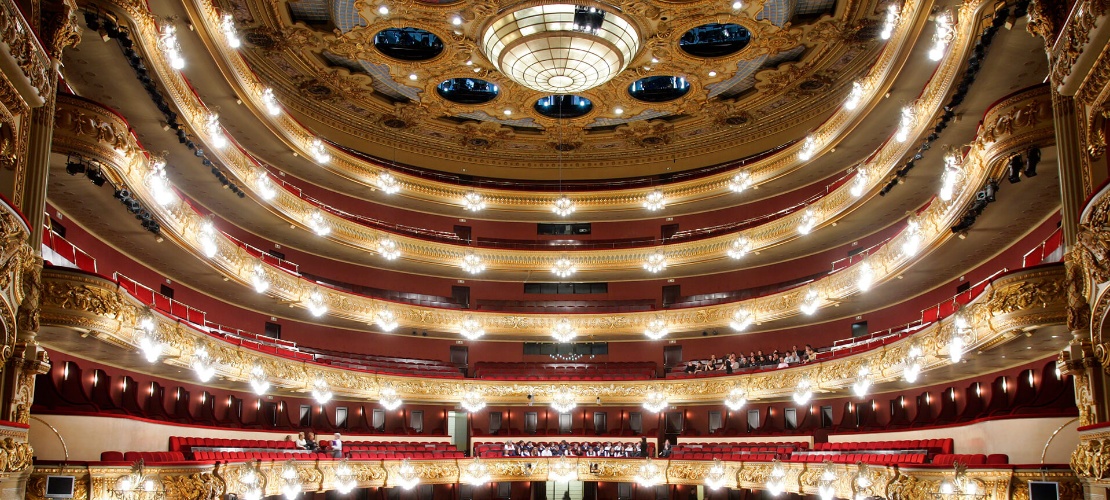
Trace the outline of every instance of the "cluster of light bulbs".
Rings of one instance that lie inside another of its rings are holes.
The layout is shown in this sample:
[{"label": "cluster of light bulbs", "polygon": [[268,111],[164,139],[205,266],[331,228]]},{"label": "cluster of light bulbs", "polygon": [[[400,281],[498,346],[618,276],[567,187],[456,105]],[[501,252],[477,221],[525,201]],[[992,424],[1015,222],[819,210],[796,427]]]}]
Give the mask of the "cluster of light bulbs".
[{"label": "cluster of light bulbs", "polygon": [[665,206],[665,193],[660,189],[655,189],[647,194],[643,203],[644,208],[650,211],[657,211],[663,209]]},{"label": "cluster of light bulbs", "polygon": [[389,172],[383,170],[378,175],[378,188],[384,193],[388,195],[396,194],[401,188],[400,181]]},{"label": "cluster of light bulbs", "polygon": [[203,254],[210,259],[214,258],[218,252],[217,231],[213,222],[209,219],[205,219],[200,224],[197,235],[197,239]]},{"label": "cluster of light bulbs", "polygon": [[270,285],[265,266],[261,262],[257,262],[252,268],[250,278],[252,286],[257,293],[264,293],[269,289]]},{"label": "cluster of light bulbs", "polygon": [[669,332],[666,322],[663,318],[657,317],[650,320],[645,326],[644,333],[650,340],[658,340],[666,336]]},{"label": "cluster of light bulbs", "polygon": [[383,258],[390,261],[394,260],[400,257],[401,253],[400,247],[396,241],[389,238],[383,237],[378,240],[378,253]]},{"label": "cluster of light bulbs", "polygon": [[320,138],[314,138],[309,145],[309,150],[316,162],[322,164],[327,163],[331,160],[331,155],[327,151],[325,144]]},{"label": "cluster of light bulbs", "polygon": [[205,345],[198,345],[194,350],[191,366],[198,380],[203,383],[209,382],[215,374],[215,362]]},{"label": "cluster of light bulbs", "polygon": [[818,142],[814,136],[810,135],[805,138],[801,147],[798,153],[798,158],[803,161],[807,161],[813,158],[818,148]]},{"label": "cluster of light bulbs", "polygon": [[226,13],[221,16],[220,23],[220,31],[222,32],[229,47],[233,49],[237,49],[242,45],[235,25],[234,18],[230,13]]},{"label": "cluster of light bulbs", "polygon": [[665,254],[660,251],[657,251],[647,256],[647,257],[643,263],[643,268],[650,273],[658,273],[667,268],[667,259]]},{"label": "cluster of light bulbs", "polygon": [[172,188],[166,172],[166,163],[160,159],[156,159],[151,162],[151,167],[146,177],[146,183],[156,203],[163,207],[168,207],[177,201],[177,197]]},{"label": "cluster of light bulbs", "polygon": [[487,404],[480,391],[473,388],[464,393],[461,403],[461,405],[468,413],[475,413],[485,408]]},{"label": "cluster of light bulbs", "polygon": [[304,305],[314,317],[321,317],[329,310],[323,292],[318,288],[313,288],[304,300]]},{"label": "cluster of light bulbs", "polygon": [[579,336],[576,327],[566,318],[562,318],[556,322],[552,328],[551,336],[559,343],[569,343]]},{"label": "cluster of light bulbs", "polygon": [[577,272],[577,266],[573,261],[566,257],[562,257],[553,262],[551,272],[560,278],[566,278]]},{"label": "cluster of light bulbs", "polygon": [[381,309],[375,313],[374,317],[375,323],[383,332],[391,332],[399,326],[396,316],[390,309]]},{"label": "cluster of light bulbs", "polygon": [[181,70],[186,66],[176,34],[176,27],[167,22],[161,29],[159,44],[166,58],[169,62],[172,68],[176,70]]},{"label": "cluster of light bulbs", "polygon": [[255,183],[258,193],[264,200],[269,201],[276,197],[277,191],[273,183],[268,174],[261,172],[257,177]]},{"label": "cluster of light bulbs", "polygon": [[738,173],[731,178],[728,185],[729,189],[734,192],[740,193],[752,186],[753,182],[751,174],[749,171],[745,170]]},{"label": "cluster of light bulbs", "polygon": [[642,407],[652,413],[659,413],[669,407],[669,401],[666,393],[657,389],[648,393],[645,397]]},{"label": "cluster of light bulbs", "polygon": [[317,208],[310,212],[306,218],[306,225],[317,235],[323,237],[331,233],[331,225],[324,215],[323,211]]},{"label": "cluster of light bulbs", "polygon": [[553,202],[553,212],[560,217],[564,217],[568,216],[576,211],[576,206],[574,201],[565,195],[562,195]]},{"label": "cluster of light bulbs", "polygon": [[551,408],[562,414],[568,413],[574,410],[577,406],[576,396],[573,391],[567,388],[562,388],[552,396]]},{"label": "cluster of light bulbs", "polygon": [[479,274],[485,270],[486,266],[482,258],[474,252],[467,252],[460,261],[460,267],[466,272],[473,275]]},{"label": "cluster of light bulbs", "polygon": [[486,202],[483,196],[476,191],[471,190],[465,193],[462,200],[462,204],[465,209],[472,212],[477,212],[486,208]]},{"label": "cluster of light bulbs", "polygon": [[951,15],[947,10],[937,14],[935,19],[936,29],[932,39],[933,45],[929,51],[928,56],[931,61],[938,61],[942,59],[949,44],[953,38],[955,33],[955,29],[952,23]]},{"label": "cluster of light bulbs", "polygon": [[739,308],[731,314],[730,327],[734,330],[738,332],[746,330],[755,320],[754,313],[747,309],[743,308]]},{"label": "cluster of light bulbs", "polygon": [[228,140],[219,121],[219,114],[212,112],[206,117],[205,130],[208,135],[212,146],[218,149],[223,149],[229,144]]},{"label": "cluster of light bulbs", "polygon": [[398,393],[391,383],[385,382],[379,390],[379,404],[388,411],[394,410],[400,407],[403,402]]},{"label": "cluster of light bulbs", "polygon": [[474,340],[484,336],[485,332],[480,322],[474,318],[468,315],[464,319],[460,324],[460,334],[464,337],[470,340]]},{"label": "cluster of light bulbs", "polygon": [[751,251],[752,245],[751,240],[747,237],[743,235],[740,235],[730,243],[729,247],[726,253],[731,259],[740,259],[747,255]]},{"label": "cluster of light bulbs", "polygon": [[941,186],[938,195],[941,200],[946,201],[950,201],[953,197],[958,183],[962,176],[961,168],[963,164],[963,158],[958,152],[954,151],[946,155],[944,159],[945,168],[942,175]]},{"label": "cluster of light bulbs", "polygon": [[273,88],[265,88],[261,94],[261,99],[267,111],[270,116],[278,116],[281,112],[281,108],[272,89]]},{"label": "cluster of light bulbs", "polygon": [[818,217],[815,211],[811,208],[807,208],[803,213],[797,228],[799,234],[808,235],[816,226],[818,222]]}]

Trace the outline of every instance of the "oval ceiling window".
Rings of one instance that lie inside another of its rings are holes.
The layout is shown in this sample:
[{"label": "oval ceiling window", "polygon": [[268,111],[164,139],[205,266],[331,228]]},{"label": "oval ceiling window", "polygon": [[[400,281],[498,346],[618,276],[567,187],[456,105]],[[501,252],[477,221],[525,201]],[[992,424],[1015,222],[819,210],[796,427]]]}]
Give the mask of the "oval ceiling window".
[{"label": "oval ceiling window", "polygon": [[497,85],[481,79],[465,78],[453,78],[440,83],[436,88],[439,95],[445,99],[459,104],[480,104],[488,102],[497,97],[499,93],[499,89]]},{"label": "oval ceiling window", "polygon": [[682,76],[652,76],[635,81],[629,86],[628,93],[637,100],[648,102],[664,102],[679,98],[686,94],[690,88],[690,83]]},{"label": "oval ceiling window", "polygon": [[444,48],[442,41],[432,33],[418,28],[407,27],[403,28],[390,28],[382,30],[375,35],[373,41],[375,47],[384,54],[395,59],[410,61],[419,61],[431,59],[440,54]]},{"label": "oval ceiling window", "polygon": [[553,118],[574,118],[586,115],[592,110],[593,106],[592,102],[588,99],[580,96],[572,95],[561,95],[549,95],[538,100],[534,106],[535,110],[542,115]]},{"label": "oval ceiling window", "polygon": [[724,56],[735,53],[747,46],[751,39],[751,32],[739,24],[722,24],[712,23],[696,27],[684,33],[679,42],[680,49],[693,56],[707,58]]}]

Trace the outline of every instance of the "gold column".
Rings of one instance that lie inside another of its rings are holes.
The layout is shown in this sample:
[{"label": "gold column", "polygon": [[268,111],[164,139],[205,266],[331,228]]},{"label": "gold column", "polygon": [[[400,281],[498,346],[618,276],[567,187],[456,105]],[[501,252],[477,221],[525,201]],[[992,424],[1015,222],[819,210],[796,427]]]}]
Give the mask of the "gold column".
[{"label": "gold column", "polygon": [[51,95],[44,106],[33,109],[31,113],[30,134],[24,178],[15,189],[23,191],[19,208],[29,221],[31,231],[29,240],[36,254],[40,254],[43,234],[44,214],[46,204],[47,184],[53,131],[55,96]]},{"label": "gold column", "polygon": [[1065,247],[1065,252],[1075,244],[1078,231],[1078,223],[1084,202],[1091,189],[1089,175],[1083,162],[1084,157],[1082,127],[1074,97],[1061,95],[1053,91],[1052,100],[1062,204],[1061,213]]}]

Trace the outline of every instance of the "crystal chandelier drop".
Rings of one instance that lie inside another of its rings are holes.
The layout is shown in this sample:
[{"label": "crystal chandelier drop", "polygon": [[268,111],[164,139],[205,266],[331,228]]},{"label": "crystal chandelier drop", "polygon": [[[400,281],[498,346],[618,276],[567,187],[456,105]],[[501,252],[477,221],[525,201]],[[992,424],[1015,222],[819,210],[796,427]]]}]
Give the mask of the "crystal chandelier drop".
[{"label": "crystal chandelier drop", "polygon": [[602,85],[625,69],[639,51],[640,36],[634,25],[622,17],[619,11],[599,7],[570,4],[539,4],[524,3],[522,7],[507,9],[499,13],[482,34],[480,47],[485,56],[503,75],[528,88],[550,94],[570,94],[580,92]]},{"label": "crystal chandelier drop", "polygon": [[812,397],[813,393],[812,383],[808,377],[805,377],[800,380],[793,393],[793,399],[797,405],[804,405],[808,403]]},{"label": "crystal chandelier drop", "polygon": [[782,462],[775,458],[772,463],[772,467],[767,477],[765,485],[767,491],[773,496],[780,496],[785,490],[787,472]]},{"label": "crystal chandelier drop", "polygon": [[486,203],[483,196],[477,192],[472,190],[465,193],[463,197],[462,204],[465,209],[472,212],[478,212],[486,208]]},{"label": "crystal chandelier drop", "polygon": [[861,82],[857,81],[852,83],[852,88],[849,93],[844,105],[847,110],[855,110],[861,102],[864,95],[864,88]]},{"label": "crystal chandelier drop", "polygon": [[316,378],[313,382],[311,393],[312,397],[318,404],[323,405],[330,401],[333,396],[333,394],[327,381],[322,378]]},{"label": "crystal chandelier drop", "polygon": [[264,495],[263,488],[263,474],[260,467],[262,461],[258,460],[252,460],[245,463],[240,466],[242,470],[239,475],[238,481],[240,486],[239,489],[239,496],[245,500],[262,500]]},{"label": "crystal chandelier drop", "polygon": [[801,219],[797,228],[799,234],[808,235],[814,229],[818,222],[817,215],[813,209],[807,208],[802,215]]},{"label": "crystal chandelier drop", "polygon": [[483,336],[485,332],[481,325],[481,323],[469,315],[460,323],[460,334],[470,340],[474,340]]},{"label": "crystal chandelier drop", "polygon": [[378,251],[380,256],[387,260],[391,261],[396,259],[402,254],[398,244],[395,240],[385,237],[383,237],[378,240]]},{"label": "crystal chandelier drop", "polygon": [[195,373],[198,380],[203,383],[209,382],[215,374],[215,370],[214,361],[206,346],[202,345],[198,345],[194,350],[191,366]]},{"label": "crystal chandelier drop", "polygon": [[815,155],[818,145],[816,138],[812,136],[807,136],[804,141],[798,153],[799,160],[808,161]]},{"label": "crystal chandelier drop", "polygon": [[730,243],[729,247],[726,253],[730,258],[739,260],[748,254],[752,248],[752,244],[749,238],[743,235],[740,235]]},{"label": "crystal chandelier drop", "polygon": [[264,395],[269,389],[271,385],[267,379],[266,373],[262,366],[258,364],[254,364],[252,367],[248,377],[249,384],[256,395]]},{"label": "crystal chandelier drop", "polygon": [[666,394],[662,390],[656,389],[647,394],[642,405],[647,411],[654,413],[658,413],[664,410],[670,405]]},{"label": "crystal chandelier drop", "polygon": [[206,120],[205,129],[210,139],[212,146],[218,149],[224,149],[228,144],[228,140],[219,121],[219,115],[216,113],[210,113]]},{"label": "crystal chandelier drop", "polygon": [[643,203],[644,208],[650,211],[657,211],[663,209],[665,206],[665,193],[660,189],[655,189],[647,194]]},{"label": "crystal chandelier drop", "polygon": [[474,459],[464,467],[461,479],[464,482],[473,486],[480,486],[489,482],[491,477],[488,466],[480,461],[479,457],[474,457]]},{"label": "crystal chandelier drop", "polygon": [[729,182],[729,189],[734,192],[740,193],[752,186],[751,173],[746,170],[738,173],[731,178]]},{"label": "crystal chandelier drop", "polygon": [[269,115],[276,116],[281,113],[281,108],[272,89],[270,87],[263,90],[261,95],[261,99]]},{"label": "crystal chandelier drop", "polygon": [[960,332],[956,331],[952,335],[947,347],[950,360],[953,363],[959,363],[962,359],[964,352],[966,342]]},{"label": "crystal chandelier drop", "polygon": [[720,458],[714,458],[713,463],[707,472],[704,478],[705,485],[712,490],[718,490],[724,486],[727,481],[726,469]]},{"label": "crystal chandelier drop", "polygon": [[478,389],[472,388],[464,394],[460,405],[469,413],[474,413],[479,411],[486,407],[487,404],[483,397],[481,392]]},{"label": "crystal chandelier drop", "polygon": [[836,484],[839,479],[836,467],[831,461],[826,461],[822,472],[818,479],[818,496],[823,500],[834,500],[836,492]]},{"label": "crystal chandelier drop", "polygon": [[460,265],[464,271],[470,274],[478,274],[482,272],[487,268],[481,257],[470,251],[468,251],[463,258]]},{"label": "crystal chandelier drop", "polygon": [[639,468],[635,477],[636,482],[642,486],[649,488],[653,488],[662,482],[663,471],[649,456]]},{"label": "crystal chandelier drop", "polygon": [[749,310],[744,308],[740,308],[733,312],[730,322],[730,327],[736,331],[742,331],[748,328],[754,321],[754,314]]},{"label": "crystal chandelier drop", "polygon": [[649,255],[648,255],[643,264],[644,269],[651,273],[658,273],[667,268],[667,259],[665,254],[661,251],[657,251]]},{"label": "crystal chandelier drop", "polygon": [[148,362],[155,363],[161,355],[165,346],[160,337],[158,331],[158,324],[151,312],[147,309],[142,316],[137,320],[136,331],[137,341],[140,351]]},{"label": "crystal chandelier drop", "polygon": [[560,217],[565,217],[575,212],[576,208],[574,201],[565,195],[562,195],[554,201],[553,208],[553,212]]},{"label": "crystal chandelier drop", "polygon": [[350,494],[357,486],[357,478],[346,457],[338,462],[334,470],[335,479],[334,484],[338,493],[342,495]]},{"label": "crystal chandelier drop", "polygon": [[565,278],[574,274],[577,270],[576,264],[568,258],[564,256],[556,260],[553,264],[551,269],[553,274],[560,278]]},{"label": "crystal chandelier drop", "polygon": [[277,193],[275,186],[269,177],[266,173],[260,173],[255,183],[258,193],[264,200],[269,201],[275,198]]},{"label": "crystal chandelier drop", "polygon": [[156,203],[163,207],[167,207],[177,201],[177,197],[172,188],[165,171],[166,163],[160,159],[156,159],[151,162],[151,167],[146,177],[146,183]]},{"label": "crystal chandelier drop", "polygon": [[816,288],[811,285],[806,291],[802,298],[801,303],[799,307],[801,312],[807,315],[811,315],[816,312],[820,305],[820,294]]},{"label": "crystal chandelier drop", "polygon": [[162,26],[159,42],[165,56],[173,69],[180,70],[185,67],[185,61],[182,55],[181,49],[176,36],[176,27],[168,23]]},{"label": "crystal chandelier drop", "polygon": [[868,180],[868,170],[862,167],[858,167],[849,190],[850,194],[854,197],[860,197],[863,193],[867,186]]},{"label": "crystal chandelier drop", "polygon": [[941,187],[938,195],[941,200],[946,201],[950,201],[953,197],[958,183],[962,176],[961,168],[963,163],[963,158],[958,151],[951,151],[944,157],[945,168],[942,177]]},{"label": "crystal chandelier drop", "polygon": [[881,30],[880,37],[884,40],[890,39],[897,24],[900,18],[899,10],[896,4],[892,3],[888,7],[886,16]]},{"label": "crystal chandelier drop", "polygon": [[320,139],[315,137],[310,144],[308,149],[317,163],[327,163],[330,161],[331,157],[326,148],[325,143]]},{"label": "crystal chandelier drop", "polygon": [[551,408],[562,414],[571,412],[577,405],[576,396],[570,389],[563,387],[552,396]]},{"label": "crystal chandelier drop", "polygon": [[401,406],[403,402],[398,393],[390,382],[385,382],[379,390],[379,403],[385,410],[390,411],[394,410]]},{"label": "crystal chandelier drop", "polygon": [[252,286],[257,293],[264,293],[269,289],[270,284],[265,267],[260,262],[256,262],[252,268],[250,278]]},{"label": "crystal chandelier drop", "polygon": [[859,291],[864,292],[868,291],[874,283],[875,274],[868,260],[864,260],[859,264],[859,268],[857,272],[857,287]]},{"label": "crystal chandelier drop", "polygon": [[306,225],[317,235],[323,237],[331,233],[331,225],[326,219],[324,213],[319,209],[315,209],[309,213],[306,219]]},{"label": "crystal chandelier drop", "polygon": [[286,500],[295,500],[302,491],[300,475],[294,459],[289,459],[282,465],[281,474],[281,490]]},{"label": "crystal chandelier drop", "polygon": [[734,387],[724,399],[724,403],[726,407],[733,411],[739,411],[747,404],[747,391],[740,387]]},{"label": "crystal chandelier drop", "polygon": [[649,321],[645,326],[644,335],[653,340],[657,340],[667,335],[669,332],[667,325],[664,319],[660,317],[656,317]]},{"label": "crystal chandelier drop", "polygon": [[910,258],[916,255],[919,250],[923,240],[920,223],[916,217],[911,216],[907,221],[907,225],[903,233],[902,253],[905,257]]},{"label": "crystal chandelier drop", "polygon": [[400,191],[401,187],[399,180],[389,172],[382,170],[378,176],[378,188],[384,193],[388,195],[394,194]]},{"label": "crystal chandelier drop", "polygon": [[118,477],[108,489],[111,497],[123,500],[160,500],[166,498],[165,486],[160,478],[155,474],[150,474],[146,472],[144,461],[141,459],[134,463],[128,473]]},{"label": "crystal chandelier drop", "polygon": [[925,363],[925,356],[924,351],[919,345],[913,344],[908,351],[906,357],[903,361],[903,375],[906,382],[911,383],[915,383],[924,367]]},{"label": "crystal chandelier drop", "polygon": [[573,341],[578,335],[577,330],[568,318],[562,318],[556,322],[552,329],[552,337],[559,343],[568,343]]},{"label": "crystal chandelier drop", "polygon": [[869,365],[864,364],[859,367],[856,380],[852,386],[853,393],[860,398],[864,398],[867,394],[873,382]]},{"label": "crystal chandelier drop", "polygon": [[552,461],[549,466],[548,479],[554,482],[568,482],[576,480],[578,476],[576,463],[566,456],[562,455]]},{"label": "crystal chandelier drop", "polygon": [[221,18],[220,27],[221,32],[222,32],[229,47],[233,49],[238,49],[242,44],[235,26],[234,19],[231,14],[223,14]]},{"label": "crystal chandelier drop", "polygon": [[398,324],[395,314],[391,310],[383,308],[375,313],[374,319],[377,326],[384,332],[390,332],[397,328]]},{"label": "crystal chandelier drop", "polygon": [[916,107],[912,104],[908,104],[902,108],[900,115],[899,125],[896,132],[895,139],[897,142],[902,143],[907,141],[910,133],[916,121]]},{"label": "crystal chandelier drop", "polygon": [[218,251],[218,246],[216,238],[217,232],[211,219],[205,219],[200,225],[197,235],[197,239],[201,247],[202,252],[206,257],[210,259],[215,257]]},{"label": "crystal chandelier drop", "polygon": [[938,61],[942,59],[949,44],[955,36],[955,31],[952,22],[951,14],[946,10],[936,15],[936,29],[932,39],[933,45],[929,51],[928,56],[931,61]]},{"label": "crystal chandelier drop", "polygon": [[322,317],[328,310],[325,298],[323,294],[319,288],[314,288],[308,295],[304,302],[305,306],[314,317]]},{"label": "crystal chandelier drop", "polygon": [[411,490],[417,486],[420,482],[420,478],[415,467],[408,458],[403,458],[396,471],[397,479],[397,485],[406,491]]}]

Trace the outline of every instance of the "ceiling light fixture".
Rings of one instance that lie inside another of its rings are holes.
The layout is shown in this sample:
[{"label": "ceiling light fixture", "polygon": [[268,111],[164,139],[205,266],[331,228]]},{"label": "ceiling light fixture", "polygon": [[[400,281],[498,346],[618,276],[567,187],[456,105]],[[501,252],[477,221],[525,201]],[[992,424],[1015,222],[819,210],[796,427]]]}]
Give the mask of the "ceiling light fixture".
[{"label": "ceiling light fixture", "polygon": [[803,377],[798,383],[793,393],[793,399],[797,405],[804,405],[809,402],[813,395],[813,388],[811,380],[807,377]]},{"label": "ceiling light fixture", "polygon": [[577,407],[576,397],[575,393],[566,387],[563,387],[552,396],[551,407],[561,414],[569,413]]},{"label": "ceiling light fixture", "polygon": [[320,317],[327,313],[328,309],[324,295],[318,287],[317,287],[312,290],[304,300],[304,305],[314,317]]},{"label": "ceiling light fixture", "polygon": [[249,384],[252,390],[255,394],[260,396],[265,394],[270,389],[271,385],[267,378],[264,368],[258,364],[254,364],[251,369],[248,379]]},{"label": "ceiling light fixture", "polygon": [[172,68],[176,70],[182,70],[185,66],[185,61],[182,55],[181,49],[176,36],[176,28],[168,22],[162,27],[159,43],[163,51],[164,55],[169,62]]},{"label": "ceiling light fixture", "polygon": [[322,164],[330,162],[331,156],[327,151],[324,142],[318,138],[312,140],[309,146],[309,150],[316,162]]},{"label": "ceiling light fixture", "polygon": [[869,178],[869,171],[862,166],[857,168],[849,192],[854,197],[860,197],[863,193],[867,186]]},{"label": "ceiling light fixture", "polygon": [[242,45],[235,26],[234,17],[228,13],[222,15],[220,23],[220,29],[224,36],[227,43],[230,48],[237,49]]},{"label": "ceiling light fixture", "polygon": [[394,194],[400,191],[401,185],[398,179],[389,172],[383,170],[378,175],[378,188],[384,193],[388,195]]},{"label": "ceiling light fixture", "polygon": [[951,14],[947,10],[937,14],[935,19],[936,27],[932,40],[933,45],[928,54],[929,59],[933,61],[938,61],[942,59],[949,44],[955,36],[955,31],[952,22]]},{"label": "ceiling light fixture", "polygon": [[265,293],[270,286],[270,282],[268,278],[265,266],[260,262],[256,262],[252,268],[250,278],[252,286],[257,293]]},{"label": "ceiling light fixture", "polygon": [[752,245],[751,240],[742,234],[730,243],[728,250],[726,252],[730,258],[739,260],[745,256],[750,252]]},{"label": "ceiling light fixture", "polygon": [[818,218],[816,212],[811,208],[807,208],[803,213],[797,229],[798,232],[803,235],[808,235],[816,226],[818,222]]},{"label": "ceiling light fixture", "polygon": [[916,121],[916,107],[912,104],[908,104],[901,109],[900,116],[899,125],[896,132],[895,139],[897,142],[902,143],[907,141],[910,133]]},{"label": "ceiling light fixture", "polygon": [[313,381],[311,392],[313,399],[320,405],[324,405],[332,399],[333,394],[327,381],[319,377]]},{"label": "ceiling light fixture", "polygon": [[378,252],[381,257],[389,261],[396,260],[401,255],[401,251],[397,242],[389,237],[383,237],[378,239]]},{"label": "ceiling light fixture", "polygon": [[739,387],[734,387],[724,399],[724,403],[727,408],[732,411],[739,411],[747,404],[747,391]]},{"label": "ceiling light fixture", "polygon": [[653,274],[663,271],[667,266],[667,259],[665,254],[661,251],[657,251],[649,255],[648,255],[642,265],[644,269]]},{"label": "ceiling light fixture", "polygon": [[323,211],[317,208],[308,214],[306,224],[315,234],[322,237],[327,236],[331,231],[330,223],[326,219]]},{"label": "ceiling light fixture", "polygon": [[754,321],[754,315],[750,310],[743,308],[739,308],[731,314],[730,327],[736,331],[745,331]]},{"label": "ceiling light fixture", "polygon": [[893,3],[888,6],[886,16],[879,36],[884,40],[889,40],[893,34],[893,30],[895,29],[900,18],[898,6]]},{"label": "ceiling light fixture", "polygon": [[852,83],[852,87],[848,95],[844,105],[847,110],[855,110],[861,102],[864,95],[864,88],[861,82],[857,81]]},{"label": "ceiling light fixture", "polygon": [[377,326],[384,332],[391,332],[399,326],[395,315],[391,310],[383,308],[375,313],[374,319]]},{"label": "ceiling light fixture", "polygon": [[552,328],[551,336],[559,343],[568,343],[573,341],[578,335],[577,329],[575,327],[568,318],[562,318],[556,322]]},{"label": "ceiling light fixture", "polygon": [[875,273],[868,260],[865,260],[860,262],[857,274],[857,287],[859,291],[864,292],[868,291],[874,283]]},{"label": "ceiling light fixture", "polygon": [[801,312],[807,315],[811,315],[815,313],[819,307],[821,299],[818,291],[816,287],[810,285],[806,290],[802,297],[799,308]]},{"label": "ceiling light fixture", "polygon": [[643,203],[644,208],[650,211],[657,211],[663,209],[665,206],[665,193],[660,189],[655,189],[647,194]]},{"label": "ceiling light fixture", "polygon": [[462,204],[465,209],[472,212],[478,212],[486,208],[486,203],[483,196],[476,191],[470,190],[465,193],[462,200]]},{"label": "ceiling light fixture", "polygon": [[470,340],[474,340],[483,336],[485,332],[480,322],[468,314],[460,324],[460,334]]},{"label": "ceiling light fixture", "polygon": [[211,219],[205,219],[201,223],[197,233],[197,240],[201,247],[202,252],[207,258],[212,259],[218,254],[217,232]]},{"label": "ceiling light fixture", "polygon": [[212,146],[218,149],[224,149],[228,144],[228,140],[219,122],[219,115],[216,113],[210,113],[206,120],[205,129],[210,139]]},{"label": "ceiling light fixture", "polygon": [[403,402],[398,393],[390,382],[384,382],[379,390],[379,403],[385,410],[390,411],[394,410],[401,406]]},{"label": "ceiling light fixture", "polygon": [[645,326],[644,335],[653,340],[658,340],[667,335],[669,332],[666,322],[660,315],[650,320]]},{"label": "ceiling light fixture", "polygon": [[807,161],[813,158],[818,148],[818,144],[816,138],[811,135],[806,137],[798,153],[799,160]]},{"label": "ceiling light fixture", "polygon": [[215,374],[215,370],[214,361],[206,346],[202,345],[198,345],[194,350],[191,366],[198,380],[203,383],[209,382]]},{"label": "ceiling light fixture", "polygon": [[261,95],[261,99],[269,115],[274,116],[278,116],[281,112],[281,108],[271,87],[263,90]]},{"label": "ceiling light fixture", "polygon": [[731,178],[728,185],[730,190],[737,193],[740,193],[752,186],[753,182],[751,178],[751,173],[746,170],[738,173]]},{"label": "ceiling light fixture", "polygon": [[577,267],[575,263],[567,257],[564,256],[556,260],[552,265],[551,272],[560,278],[566,278],[576,273]]},{"label": "ceiling light fixture", "polygon": [[660,389],[656,389],[646,394],[642,407],[652,413],[659,413],[669,407],[669,403],[667,395]]},{"label": "ceiling light fixture", "polygon": [[486,266],[481,257],[472,251],[468,251],[463,257],[460,263],[461,268],[466,272],[473,275],[479,274],[485,270]]}]

